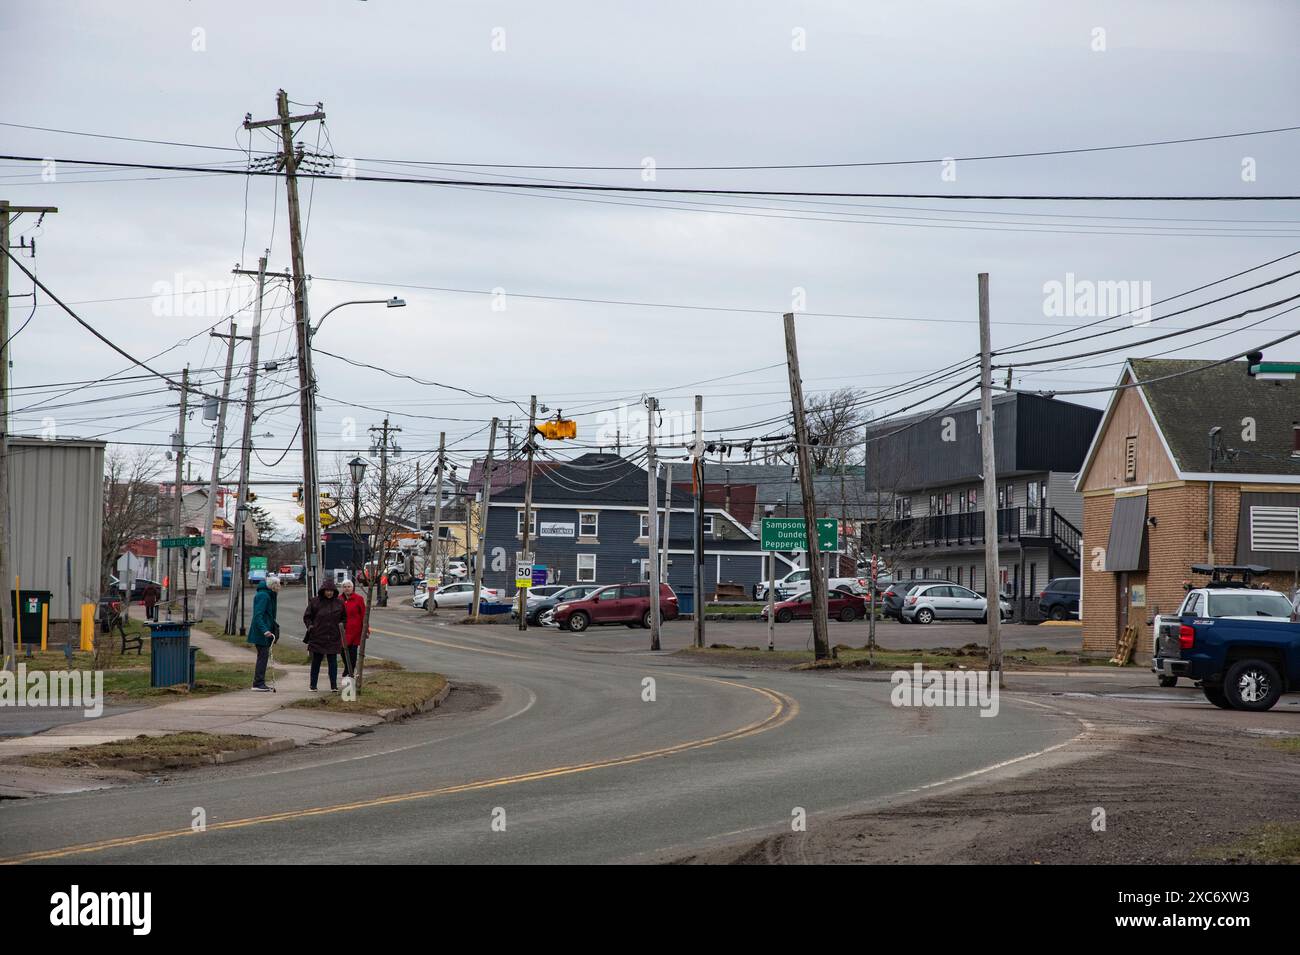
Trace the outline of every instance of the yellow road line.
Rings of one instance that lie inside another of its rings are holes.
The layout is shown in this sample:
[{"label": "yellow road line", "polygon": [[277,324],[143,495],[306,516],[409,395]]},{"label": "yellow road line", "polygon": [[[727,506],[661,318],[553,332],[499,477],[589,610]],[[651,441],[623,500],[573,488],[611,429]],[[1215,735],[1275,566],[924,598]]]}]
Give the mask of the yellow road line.
[{"label": "yellow road line", "polygon": [[[778,691],[713,678],[692,676],[691,679],[703,680],[758,693],[773,703],[773,710],[766,717],[725,733],[624,756],[449,786],[332,805],[293,810],[211,824],[205,831],[220,831],[392,805],[436,797],[554,778],[627,765],[660,757],[674,755],[765,732],[786,724],[799,713],[798,701]],[[123,837],[56,849],[35,851],[1,859],[0,864],[7,865],[46,860],[162,841],[201,834],[189,828],[183,828]]]}]

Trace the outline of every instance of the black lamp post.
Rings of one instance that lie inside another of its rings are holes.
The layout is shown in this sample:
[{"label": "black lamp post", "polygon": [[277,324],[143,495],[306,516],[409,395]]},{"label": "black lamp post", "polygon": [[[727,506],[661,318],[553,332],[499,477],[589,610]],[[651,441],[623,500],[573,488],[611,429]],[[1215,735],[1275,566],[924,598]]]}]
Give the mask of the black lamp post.
[{"label": "black lamp post", "polygon": [[367,463],[362,457],[357,456],[348,463],[354,494],[353,522],[353,579],[357,581],[359,568],[358,553],[360,549],[359,520],[359,489],[364,479]]}]

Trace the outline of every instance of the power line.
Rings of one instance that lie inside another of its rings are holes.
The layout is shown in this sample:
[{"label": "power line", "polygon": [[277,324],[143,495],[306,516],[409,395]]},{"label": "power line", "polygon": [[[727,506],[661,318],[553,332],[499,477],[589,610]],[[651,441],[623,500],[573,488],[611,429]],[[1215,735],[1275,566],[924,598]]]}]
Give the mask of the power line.
[{"label": "power line", "polygon": [[[530,183],[434,178],[425,178],[306,172],[299,172],[299,178],[389,183],[394,184],[473,187],[530,191],[587,192],[605,193],[715,195],[833,198],[897,198],[951,200],[1026,201],[1171,202],[1203,201],[1224,202],[1292,201],[1300,199],[1300,195],[1178,195],[994,194],[830,191],[778,189],[745,189],[585,184]],[[0,159],[31,162],[45,162],[178,172],[198,172],[222,175],[278,177],[279,173],[271,170],[237,169],[220,169],[190,165],[77,159],[66,157],[43,157],[0,153]]]}]

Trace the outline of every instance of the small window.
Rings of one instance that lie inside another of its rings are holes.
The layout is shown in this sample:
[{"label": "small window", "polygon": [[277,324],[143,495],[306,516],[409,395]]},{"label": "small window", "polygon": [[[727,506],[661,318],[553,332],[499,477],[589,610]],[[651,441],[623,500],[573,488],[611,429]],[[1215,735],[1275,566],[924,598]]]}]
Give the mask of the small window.
[{"label": "small window", "polygon": [[649,538],[649,512],[640,514],[639,535],[640,538]]},{"label": "small window", "polygon": [[1125,437],[1125,481],[1135,481],[1137,474],[1136,458],[1137,450],[1137,440],[1136,436]]},{"label": "small window", "polygon": [[[517,512],[517,536],[522,537],[524,532],[524,516],[525,512],[522,509]],[[530,537],[537,537],[537,511],[533,510],[531,517]]]},{"label": "small window", "polygon": [[580,512],[579,519],[579,536],[584,537],[597,537],[599,516],[598,512]]},{"label": "small window", "polygon": [[580,582],[594,582],[596,579],[596,554],[577,554],[577,566],[576,579]]},{"label": "small window", "polygon": [[702,519],[703,534],[707,537],[711,537],[714,532],[714,519],[713,515],[704,515]]}]

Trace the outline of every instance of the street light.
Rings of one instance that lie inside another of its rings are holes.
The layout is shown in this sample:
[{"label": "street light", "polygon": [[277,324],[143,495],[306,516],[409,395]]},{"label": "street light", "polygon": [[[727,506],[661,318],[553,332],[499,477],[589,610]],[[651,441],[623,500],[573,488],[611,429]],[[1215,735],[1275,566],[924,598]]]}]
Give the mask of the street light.
[{"label": "street light", "polygon": [[353,580],[357,579],[360,565],[358,561],[358,552],[360,548],[359,521],[359,488],[364,479],[367,463],[362,457],[356,456],[348,464],[354,492],[353,525]]},{"label": "street light", "polygon": [[357,300],[344,302],[330,308],[310,330],[310,335],[314,336],[319,330],[325,319],[334,311],[345,306],[363,304],[382,304],[389,308],[396,308],[405,307],[405,300],[397,296],[393,296],[387,299]]},{"label": "street light", "polygon": [[[305,415],[303,434],[304,477],[311,506],[315,507],[319,489],[316,471],[317,438],[315,392],[316,387],[311,346],[312,339],[328,316],[341,307],[359,304],[381,304],[391,308],[405,306],[405,301],[395,295],[387,299],[347,301],[329,308],[313,328],[305,319],[306,330],[303,367],[299,370],[304,383]],[[306,579],[309,591],[317,582],[317,574],[320,570],[320,536],[319,520],[315,512],[309,509],[304,512],[304,539],[306,547]]]}]

